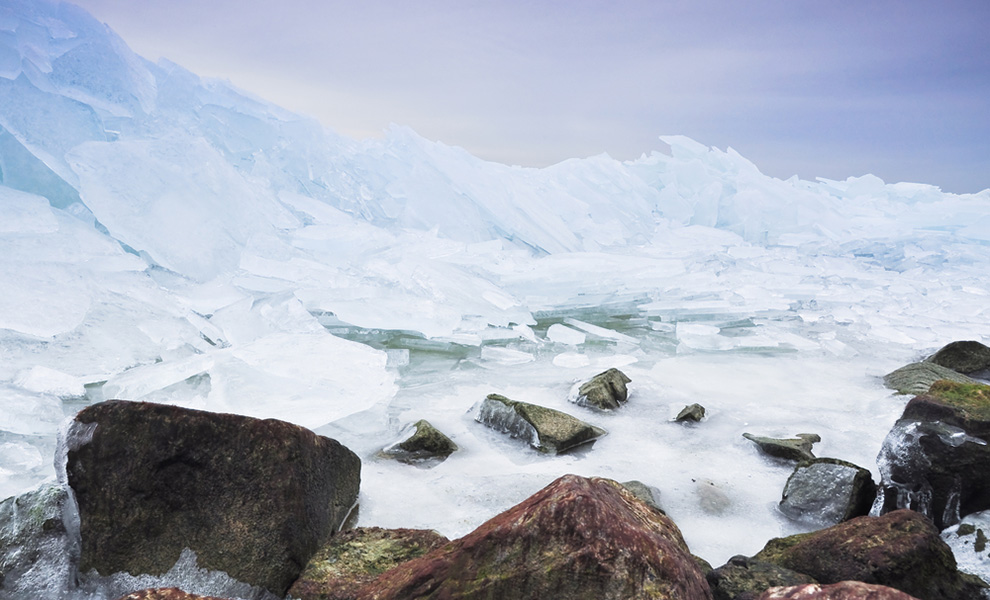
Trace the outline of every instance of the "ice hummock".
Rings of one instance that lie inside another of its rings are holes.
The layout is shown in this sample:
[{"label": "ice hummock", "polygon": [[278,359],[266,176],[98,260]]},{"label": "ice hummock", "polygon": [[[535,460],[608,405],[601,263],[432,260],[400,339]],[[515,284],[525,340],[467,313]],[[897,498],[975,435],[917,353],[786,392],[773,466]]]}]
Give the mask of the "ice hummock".
[{"label": "ice hummock", "polygon": [[[449,537],[461,535],[567,472],[642,481],[661,490],[664,509],[677,521],[693,551],[716,565],[735,554],[753,554],[770,538],[800,530],[775,512],[788,471],[760,456],[740,436],[752,428],[780,438],[805,430],[821,434],[820,452],[876,470],[875,457],[906,401],[885,391],[878,377],[955,339],[990,339],[990,193],[947,194],[927,184],[886,183],[871,175],[838,180],[774,180],[732,149],[718,150],[681,136],[663,137],[671,153],[652,152],[633,162],[598,156],[536,170],[492,164],[398,126],[380,140],[348,140],[314,122],[164,60],[154,64],[134,55],[110,30],[70,4],[19,0],[0,7],[0,390],[0,496],[17,494],[52,476],[55,433],[61,418],[104,398],[142,399],[295,421],[337,438],[363,456],[361,525],[435,528]],[[568,412],[570,387],[610,367],[621,367],[637,383],[634,398],[600,423],[611,432],[589,451],[546,458],[477,425],[467,411],[490,392]],[[461,450],[428,472],[373,458],[405,423],[426,418],[454,439]],[[702,402],[710,415],[699,427],[683,428],[667,423],[682,406]]]}]

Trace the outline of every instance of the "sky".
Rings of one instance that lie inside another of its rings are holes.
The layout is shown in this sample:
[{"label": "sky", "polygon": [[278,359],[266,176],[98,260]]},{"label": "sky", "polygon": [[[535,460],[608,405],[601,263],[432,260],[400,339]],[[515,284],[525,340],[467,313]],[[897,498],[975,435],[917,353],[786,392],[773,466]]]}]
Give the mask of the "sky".
[{"label": "sky", "polygon": [[580,0],[423,0],[419,1],[255,0],[75,0],[114,30],[139,54],[154,61],[162,56],[200,75],[226,79],[238,87],[321,122],[334,131],[355,138],[379,137],[391,123],[410,126],[424,137],[463,148],[484,159],[531,167],[604,153],[623,161],[666,148],[658,136],[680,134],[722,149],[732,147],[770,176],[838,179],[872,173],[888,182],[909,181],[934,184],[951,193],[977,192],[990,186],[990,1],[984,0],[813,0],[647,0],[604,2]]}]

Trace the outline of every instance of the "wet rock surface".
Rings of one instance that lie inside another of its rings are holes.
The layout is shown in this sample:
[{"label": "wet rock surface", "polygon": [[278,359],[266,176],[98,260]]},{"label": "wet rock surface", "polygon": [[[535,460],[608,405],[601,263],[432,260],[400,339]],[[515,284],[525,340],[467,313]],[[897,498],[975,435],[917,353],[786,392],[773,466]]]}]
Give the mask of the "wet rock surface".
[{"label": "wet rock surface", "polygon": [[915,597],[893,588],[854,581],[848,581],[829,585],[814,584],[772,589],[757,597],[756,600],[917,600]]},{"label": "wet rock surface", "polygon": [[228,600],[226,599],[210,596],[203,596],[195,594],[187,593],[178,588],[156,588],[138,591],[127,595],[117,600]]},{"label": "wet rock surface", "polygon": [[848,462],[831,458],[821,458],[799,463],[786,483],[779,506],[782,513],[795,520],[824,525],[833,525],[852,518],[868,514],[876,498],[876,487],[870,471]]},{"label": "wet rock surface", "polygon": [[899,510],[879,517],[860,517],[820,531],[772,540],[754,557],[813,577],[818,583],[829,584],[852,580],[892,587],[924,600],[971,600],[979,598],[984,585],[976,578],[958,571],[954,557],[929,519],[914,511]]},{"label": "wet rock surface", "polygon": [[394,568],[360,591],[359,599],[454,598],[466,600],[500,598],[539,598],[547,600],[600,600],[636,598],[703,600],[712,598],[708,585],[673,521],[634,497],[618,483],[610,480],[565,475],[518,505],[484,523],[473,532],[426,555]]},{"label": "wet rock surface", "polygon": [[743,437],[755,443],[763,453],[776,458],[797,461],[809,461],[815,459],[812,449],[814,444],[821,441],[820,436],[816,434],[802,433],[793,438],[782,439],[758,436],[744,432]]},{"label": "wet rock surface", "polygon": [[628,392],[626,384],[631,382],[630,378],[618,369],[612,368],[595,376],[587,382],[580,386],[575,402],[582,406],[587,406],[605,410],[615,410],[628,401]]},{"label": "wet rock surface", "polygon": [[769,562],[743,556],[735,556],[724,565],[710,572],[706,576],[711,588],[714,600],[753,600],[769,588],[777,586],[792,586],[817,582],[811,577]]},{"label": "wet rock surface", "polygon": [[49,482],[32,491],[0,502],[0,599],[13,600],[35,596],[57,598],[72,582],[71,560],[79,552],[76,543],[68,533],[64,519],[68,494],[63,486]]},{"label": "wet rock surface", "polygon": [[338,528],[357,499],[361,462],[355,454],[335,441],[289,423],[147,403],[108,401],[85,408],[74,418],[68,433],[67,478],[78,502],[82,543],[79,572],[147,574],[157,576],[171,569],[186,547],[194,552],[200,568],[224,572],[235,579],[283,595],[315,551]]},{"label": "wet rock surface", "polygon": [[289,590],[288,595],[299,600],[351,600],[357,597],[358,590],[386,571],[406,561],[423,555],[447,543],[447,538],[433,531],[409,529],[385,529],[371,527],[344,531],[334,536],[310,561],[299,578]]},{"label": "wet rock surface", "polygon": [[497,394],[490,394],[482,403],[476,420],[491,428],[516,438],[523,439],[540,452],[556,454],[586,443],[591,442],[607,434],[605,430],[580,420],[560,411],[532,404],[512,400]]},{"label": "wet rock surface", "polygon": [[902,508],[910,508],[928,515],[940,529],[957,523],[963,515],[990,509],[990,416],[990,386],[941,380],[932,386],[928,394],[913,398],[884,441],[878,460],[881,476],[879,505],[882,512]]}]

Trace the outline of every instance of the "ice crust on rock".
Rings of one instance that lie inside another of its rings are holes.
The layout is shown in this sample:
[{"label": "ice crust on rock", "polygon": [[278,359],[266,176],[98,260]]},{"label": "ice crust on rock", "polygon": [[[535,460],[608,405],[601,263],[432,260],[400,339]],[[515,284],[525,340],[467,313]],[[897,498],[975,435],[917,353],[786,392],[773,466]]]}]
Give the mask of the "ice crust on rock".
[{"label": "ice crust on rock", "polygon": [[[71,4],[19,0],[0,5],[0,440],[0,495],[15,495],[51,477],[57,423],[86,405],[114,395],[296,421],[373,454],[391,439],[399,424],[424,417],[457,440],[462,450],[428,472],[380,461],[363,474],[361,525],[432,528],[454,538],[541,488],[563,471],[654,484],[694,551],[714,563],[759,550],[765,540],[801,529],[774,515],[787,472],[749,450],[742,431],[821,433],[821,453],[870,466],[904,404],[881,384],[882,376],[955,340],[990,341],[990,191],[952,195],[926,184],[886,183],[871,175],[840,180],[776,180],[731,149],[718,150],[681,136],[663,137],[671,149],[622,162],[603,155],[536,169],[497,165],[395,126],[379,140],[350,140],[220,81],[202,78],[169,61],[145,62],[105,26]],[[523,401],[565,411],[570,384],[619,366],[637,382],[637,399],[602,423],[611,432],[588,453],[545,457],[508,442],[495,447],[467,414],[474,400],[495,388]],[[676,410],[701,399],[710,412],[702,427],[682,428],[666,423]],[[703,508],[696,481],[707,481],[733,500],[718,516]],[[397,487],[409,490],[405,503],[391,502]]]}]

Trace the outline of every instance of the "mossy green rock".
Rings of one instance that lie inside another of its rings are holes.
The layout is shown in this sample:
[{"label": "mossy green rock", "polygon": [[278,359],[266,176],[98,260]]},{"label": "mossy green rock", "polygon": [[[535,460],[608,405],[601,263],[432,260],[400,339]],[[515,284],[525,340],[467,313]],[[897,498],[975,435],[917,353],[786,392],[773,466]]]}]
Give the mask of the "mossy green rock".
[{"label": "mossy green rock", "polygon": [[783,439],[757,436],[744,432],[743,437],[755,443],[762,452],[770,456],[787,460],[800,461],[814,460],[815,456],[812,452],[813,445],[821,440],[820,435],[807,433],[797,434],[796,438]]},{"label": "mossy green rock", "polygon": [[383,449],[382,454],[387,457],[394,458],[403,462],[419,464],[426,464],[440,462],[458,449],[457,445],[448,437],[425,420],[420,420],[406,429],[404,439]]},{"label": "mossy green rock", "polygon": [[976,578],[958,571],[952,553],[931,521],[922,515],[911,510],[898,510],[879,517],[859,517],[820,531],[771,540],[754,558],[811,576],[821,584],[832,584],[849,580],[888,586],[912,595],[921,600],[972,600],[979,598],[984,585]]},{"label": "mossy green rock", "polygon": [[614,480],[565,475],[518,505],[484,523],[474,531],[422,557],[404,563],[382,575],[358,594],[360,600],[454,599],[463,600],[526,599],[557,600],[626,600],[632,598],[662,600],[711,600],[711,593],[699,566],[689,552],[674,522],[640,501]]},{"label": "mossy green rock", "polygon": [[680,422],[690,421],[691,422],[699,422],[706,416],[706,410],[702,405],[695,403],[683,408],[675,418],[675,421]]},{"label": "mossy green rock", "polygon": [[626,384],[631,382],[630,378],[618,369],[612,368],[599,374],[580,386],[576,403],[582,406],[588,406],[604,410],[615,410],[628,401],[628,392]]},{"label": "mossy green rock", "polygon": [[74,418],[68,432],[67,477],[78,503],[82,544],[79,572],[88,573],[93,570],[104,576],[119,573],[161,575],[174,565],[185,547],[196,553],[198,567],[225,572],[234,579],[283,595],[312,555],[338,529],[356,501],[360,478],[360,459],[337,442],[290,423],[148,403],[109,401],[87,407]]},{"label": "mossy green rock", "polygon": [[876,487],[870,471],[848,462],[831,458],[820,458],[799,463],[786,483],[779,506],[782,513],[794,519],[824,525],[833,525],[851,518],[868,514],[876,497]]},{"label": "mossy green rock", "polygon": [[885,512],[901,508],[909,508],[923,512],[941,529],[957,523],[962,516],[990,508],[990,386],[941,380],[933,384],[929,393],[911,399],[885,440],[878,458],[881,474],[881,510]]},{"label": "mossy green rock", "polygon": [[523,439],[540,452],[556,454],[585,443],[591,442],[607,434],[606,430],[587,423],[560,411],[532,404],[512,400],[497,394],[491,394],[483,401],[476,420],[479,422],[513,437]]},{"label": "mossy green rock", "polygon": [[769,588],[777,586],[791,586],[817,582],[811,577],[772,563],[742,556],[734,556],[724,565],[710,572],[706,576],[712,591],[714,600],[752,600]]},{"label": "mossy green rock", "polygon": [[333,537],[310,561],[299,578],[290,589],[288,595],[299,600],[353,600],[361,587],[369,583],[386,571],[404,562],[421,556],[447,543],[447,538],[431,530],[399,529],[386,529],[371,527],[343,531]]},{"label": "mossy green rock", "polygon": [[976,341],[956,341],[945,346],[926,360],[928,361],[964,374],[969,374],[990,369],[990,347]]},{"label": "mossy green rock", "polygon": [[964,383],[978,383],[977,381],[963,374],[946,367],[931,362],[923,361],[904,366],[884,376],[883,380],[885,385],[901,394],[915,395],[927,393],[935,382],[944,379]]}]

